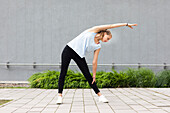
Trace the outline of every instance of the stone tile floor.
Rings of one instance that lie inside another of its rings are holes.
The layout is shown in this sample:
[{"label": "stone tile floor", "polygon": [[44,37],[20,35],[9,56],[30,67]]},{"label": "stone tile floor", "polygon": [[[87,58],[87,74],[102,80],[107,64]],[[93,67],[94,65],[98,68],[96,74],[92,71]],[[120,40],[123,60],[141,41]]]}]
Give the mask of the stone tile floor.
[{"label": "stone tile floor", "polygon": [[0,113],[170,113],[170,88],[102,88],[104,89],[100,89],[101,93],[106,96],[106,97],[109,101],[109,103],[104,103],[98,102],[98,96],[94,93],[93,89],[64,89],[63,94],[63,104],[59,105],[56,104],[57,98],[57,94],[58,90],[56,89],[0,89],[0,99],[12,99],[14,100],[10,102],[0,106]]}]

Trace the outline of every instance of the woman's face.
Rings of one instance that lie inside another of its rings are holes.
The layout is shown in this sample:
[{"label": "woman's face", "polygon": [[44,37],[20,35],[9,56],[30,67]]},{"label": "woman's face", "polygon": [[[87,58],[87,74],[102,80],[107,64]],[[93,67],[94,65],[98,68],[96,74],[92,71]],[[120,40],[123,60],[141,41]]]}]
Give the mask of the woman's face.
[{"label": "woman's face", "polygon": [[107,35],[105,32],[104,38],[103,36],[102,42],[107,42],[113,37],[111,35]]}]

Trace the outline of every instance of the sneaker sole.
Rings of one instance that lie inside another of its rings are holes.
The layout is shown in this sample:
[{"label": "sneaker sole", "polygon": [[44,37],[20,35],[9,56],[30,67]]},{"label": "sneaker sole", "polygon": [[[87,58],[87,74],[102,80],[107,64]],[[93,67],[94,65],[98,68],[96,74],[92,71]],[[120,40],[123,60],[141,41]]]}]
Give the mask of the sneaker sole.
[{"label": "sneaker sole", "polygon": [[104,101],[100,101],[98,102],[109,103],[108,101],[102,102]]}]

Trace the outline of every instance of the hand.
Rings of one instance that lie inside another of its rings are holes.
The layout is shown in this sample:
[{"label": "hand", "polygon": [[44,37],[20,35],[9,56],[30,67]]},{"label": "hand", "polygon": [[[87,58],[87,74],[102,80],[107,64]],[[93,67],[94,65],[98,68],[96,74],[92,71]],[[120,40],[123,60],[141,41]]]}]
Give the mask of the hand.
[{"label": "hand", "polygon": [[92,85],[95,81],[95,77],[93,77]]},{"label": "hand", "polygon": [[129,26],[132,30],[134,28],[131,26],[137,26],[137,24],[128,24],[128,28]]}]

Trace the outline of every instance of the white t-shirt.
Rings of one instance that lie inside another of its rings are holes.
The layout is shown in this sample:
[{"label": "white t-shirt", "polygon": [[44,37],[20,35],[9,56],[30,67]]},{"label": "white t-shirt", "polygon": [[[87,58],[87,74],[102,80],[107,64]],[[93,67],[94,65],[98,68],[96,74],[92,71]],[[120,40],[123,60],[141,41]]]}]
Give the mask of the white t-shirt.
[{"label": "white t-shirt", "polygon": [[75,38],[66,44],[75,51],[81,58],[85,57],[87,52],[91,52],[100,48],[101,48],[101,44],[99,43],[100,44],[96,44],[94,40],[95,36],[97,33],[91,32],[90,32],[86,30],[86,31],[83,32]]}]

